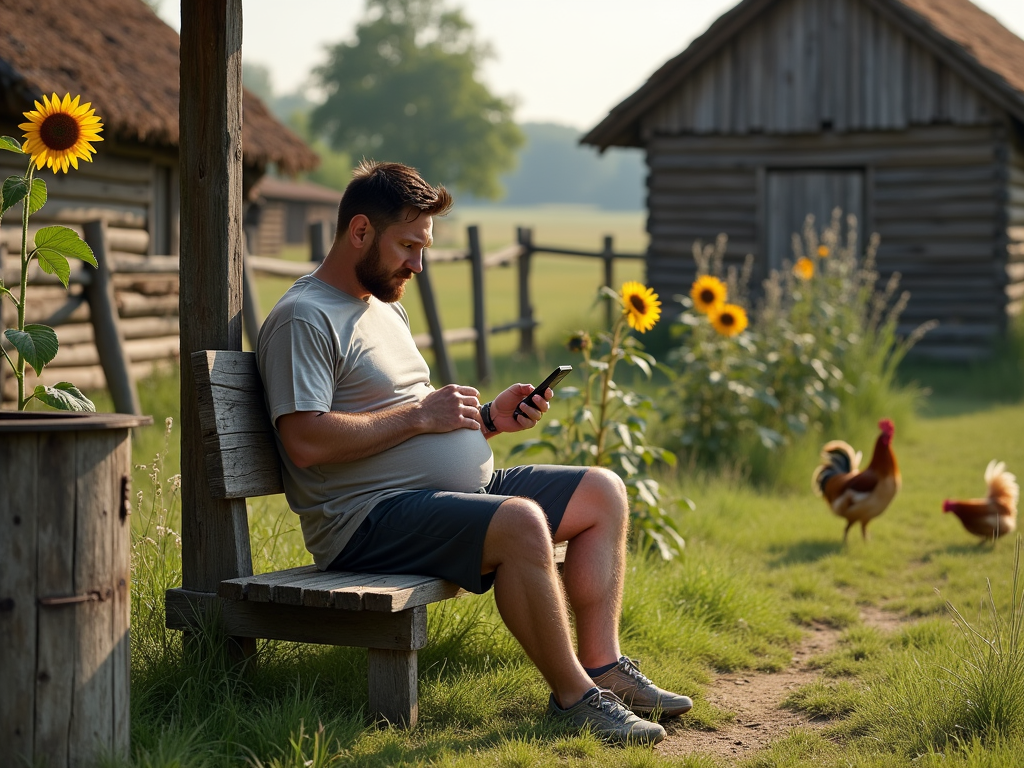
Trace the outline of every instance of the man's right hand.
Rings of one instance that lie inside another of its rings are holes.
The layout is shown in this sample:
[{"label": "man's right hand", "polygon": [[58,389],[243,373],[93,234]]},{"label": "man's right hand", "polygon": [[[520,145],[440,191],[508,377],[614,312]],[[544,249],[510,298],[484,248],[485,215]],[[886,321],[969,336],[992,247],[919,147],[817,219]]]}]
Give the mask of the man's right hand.
[{"label": "man's right hand", "polygon": [[462,428],[473,429],[483,429],[479,411],[480,404],[479,391],[472,387],[451,384],[433,391],[420,401],[418,409],[423,420],[424,432],[447,432]]}]

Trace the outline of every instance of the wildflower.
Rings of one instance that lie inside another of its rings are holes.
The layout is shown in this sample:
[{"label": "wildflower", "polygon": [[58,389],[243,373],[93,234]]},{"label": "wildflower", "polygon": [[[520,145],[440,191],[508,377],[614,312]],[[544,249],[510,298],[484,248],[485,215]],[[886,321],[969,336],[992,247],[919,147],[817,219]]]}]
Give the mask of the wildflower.
[{"label": "wildflower", "polygon": [[661,303],[658,299],[658,295],[651,289],[636,281],[628,281],[622,285],[621,295],[625,308],[625,313],[630,327],[642,333],[648,331],[657,323],[661,313]]},{"label": "wildflower", "polygon": [[827,258],[830,254],[830,250],[828,246],[824,245],[819,245],[817,250],[817,254],[819,258]]},{"label": "wildflower", "polygon": [[98,135],[104,126],[88,102],[80,105],[80,95],[72,100],[69,93],[61,100],[55,93],[50,97],[43,96],[43,104],[35,102],[36,109],[22,114],[30,121],[19,125],[25,132],[24,151],[31,156],[38,169],[48,167],[55,172],[59,170],[67,173],[70,164],[77,170],[79,158],[91,163],[91,155],[95,150],[90,143],[104,140]]},{"label": "wildflower", "polygon": [[742,332],[748,325],[748,318],[744,309],[738,305],[730,304],[725,304],[717,308],[713,308],[708,314],[710,321],[717,332],[724,336],[735,336]]},{"label": "wildflower", "polygon": [[796,263],[793,268],[793,272],[795,276],[803,280],[809,280],[813,277],[815,270],[814,263],[808,258],[802,256]]},{"label": "wildflower", "polygon": [[569,339],[566,346],[571,352],[584,352],[588,350],[592,347],[592,339],[585,330],[581,330],[574,333]]},{"label": "wildflower", "polygon": [[723,306],[727,298],[727,289],[724,283],[717,278],[709,275],[702,275],[693,283],[690,294],[695,306],[698,311],[707,314],[714,308]]}]

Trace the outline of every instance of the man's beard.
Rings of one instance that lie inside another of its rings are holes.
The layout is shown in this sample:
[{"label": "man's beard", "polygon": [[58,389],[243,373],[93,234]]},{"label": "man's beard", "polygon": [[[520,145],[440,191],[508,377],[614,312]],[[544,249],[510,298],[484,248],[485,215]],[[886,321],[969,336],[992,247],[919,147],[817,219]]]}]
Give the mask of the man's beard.
[{"label": "man's beard", "polygon": [[375,234],[374,239],[366,253],[360,261],[355,265],[355,274],[361,285],[371,294],[382,302],[391,303],[398,301],[403,297],[405,290],[405,282],[415,274],[408,268],[395,272],[389,271],[382,261],[379,246],[378,238]]}]

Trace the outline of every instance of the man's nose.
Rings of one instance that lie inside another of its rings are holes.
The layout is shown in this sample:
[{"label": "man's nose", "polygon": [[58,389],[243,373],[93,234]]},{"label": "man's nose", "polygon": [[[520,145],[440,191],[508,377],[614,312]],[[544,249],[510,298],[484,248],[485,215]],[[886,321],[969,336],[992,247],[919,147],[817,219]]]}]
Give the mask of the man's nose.
[{"label": "man's nose", "polygon": [[422,272],[423,264],[426,257],[426,249],[420,249],[412,252],[406,262],[407,267],[416,274]]}]

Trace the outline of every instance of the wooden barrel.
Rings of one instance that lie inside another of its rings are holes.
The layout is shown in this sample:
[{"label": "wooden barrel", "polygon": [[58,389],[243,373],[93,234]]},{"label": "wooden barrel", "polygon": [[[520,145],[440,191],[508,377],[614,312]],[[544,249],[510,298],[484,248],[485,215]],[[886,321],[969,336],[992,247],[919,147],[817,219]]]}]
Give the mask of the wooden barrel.
[{"label": "wooden barrel", "polygon": [[129,756],[129,628],[131,428],[153,423],[151,418],[117,414],[24,413],[0,412],[0,746],[0,764],[60,766],[91,766],[99,755]]}]

